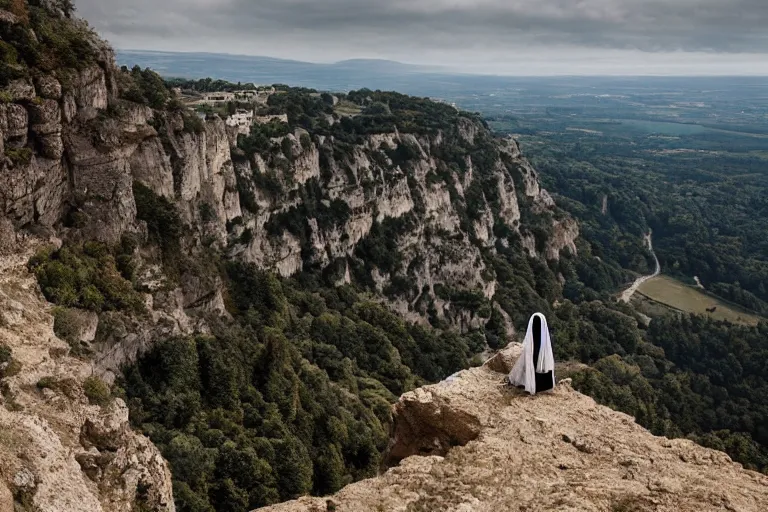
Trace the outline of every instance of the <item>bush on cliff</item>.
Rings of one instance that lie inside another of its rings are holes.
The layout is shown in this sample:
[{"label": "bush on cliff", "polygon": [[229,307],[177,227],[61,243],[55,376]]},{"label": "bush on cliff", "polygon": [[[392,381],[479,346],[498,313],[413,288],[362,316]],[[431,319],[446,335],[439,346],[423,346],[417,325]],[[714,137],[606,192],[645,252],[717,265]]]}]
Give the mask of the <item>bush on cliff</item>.
[{"label": "bush on cliff", "polygon": [[46,249],[39,251],[29,262],[30,269],[34,271],[44,295],[49,301],[61,306],[82,308],[93,311],[124,310],[139,312],[144,311],[144,303],[141,294],[135,291],[131,283],[122,276],[118,269],[113,251],[105,245],[97,242],[87,242],[82,245],[69,245],[58,250]]},{"label": "bush on cliff", "polygon": [[[67,69],[83,69],[95,64],[98,54],[96,43],[97,37],[85,22],[71,20],[66,16],[72,13],[71,1],[63,0],[44,5],[39,2],[28,2],[24,0],[0,0],[0,9],[10,10],[19,21],[15,23],[8,21],[0,22],[0,38],[3,42],[0,52],[3,56],[0,60],[0,86],[6,86],[10,80],[31,76],[35,71],[48,72]],[[63,17],[57,12],[60,8],[65,15]]]}]

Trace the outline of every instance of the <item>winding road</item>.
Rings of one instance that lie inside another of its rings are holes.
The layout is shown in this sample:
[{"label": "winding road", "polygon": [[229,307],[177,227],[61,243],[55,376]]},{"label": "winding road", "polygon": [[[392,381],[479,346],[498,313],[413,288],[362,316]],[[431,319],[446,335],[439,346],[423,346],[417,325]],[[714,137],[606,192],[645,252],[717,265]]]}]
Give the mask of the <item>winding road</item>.
[{"label": "winding road", "polygon": [[661,273],[661,269],[659,260],[653,249],[652,238],[652,231],[649,231],[649,233],[645,235],[644,239],[649,250],[653,256],[656,264],[655,270],[653,274],[642,276],[635,280],[631,286],[620,295],[619,300],[626,303],[629,303],[630,299],[643,283],[657,276]]}]

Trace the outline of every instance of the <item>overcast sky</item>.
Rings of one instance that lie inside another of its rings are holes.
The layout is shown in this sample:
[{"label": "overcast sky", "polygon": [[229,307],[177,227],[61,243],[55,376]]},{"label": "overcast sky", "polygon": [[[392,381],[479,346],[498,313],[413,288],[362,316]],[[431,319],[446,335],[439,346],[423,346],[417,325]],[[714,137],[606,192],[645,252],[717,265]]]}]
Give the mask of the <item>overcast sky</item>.
[{"label": "overcast sky", "polygon": [[524,75],[575,74],[768,74],[768,0],[76,0],[77,11],[117,48],[219,52],[287,58],[316,62],[330,62],[353,58],[382,58],[420,64],[438,64],[469,72]]}]

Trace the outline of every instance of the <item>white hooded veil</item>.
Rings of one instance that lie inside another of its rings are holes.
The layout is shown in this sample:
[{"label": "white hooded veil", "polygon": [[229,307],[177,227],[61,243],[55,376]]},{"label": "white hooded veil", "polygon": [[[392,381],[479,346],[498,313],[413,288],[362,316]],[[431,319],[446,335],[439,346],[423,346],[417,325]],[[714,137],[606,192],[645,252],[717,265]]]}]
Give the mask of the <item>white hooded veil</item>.
[{"label": "white hooded veil", "polygon": [[[523,351],[509,375],[509,380],[512,385],[517,386],[523,386],[528,393],[532,394],[536,394],[536,380],[535,373],[545,373],[552,372],[552,387],[554,387],[554,359],[548,327],[546,319],[542,313],[536,313],[530,318],[526,335],[523,344]],[[538,360],[534,365],[533,357],[534,355],[534,318],[539,317],[541,321],[541,343]]]}]

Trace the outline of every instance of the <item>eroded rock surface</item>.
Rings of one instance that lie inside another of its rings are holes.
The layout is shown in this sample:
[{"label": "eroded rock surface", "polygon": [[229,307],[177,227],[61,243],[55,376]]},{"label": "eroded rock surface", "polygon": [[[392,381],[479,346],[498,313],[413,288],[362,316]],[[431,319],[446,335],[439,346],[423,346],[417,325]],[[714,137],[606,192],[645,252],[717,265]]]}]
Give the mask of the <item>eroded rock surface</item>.
[{"label": "eroded rock surface", "polygon": [[0,343],[10,348],[16,371],[7,373],[2,380],[2,396],[0,400],[0,511],[13,510],[13,501],[38,512],[128,512],[141,505],[147,510],[174,512],[170,470],[156,447],[146,438],[129,430],[128,409],[123,401],[116,397],[103,406],[90,404],[82,385],[94,372],[94,364],[68,356],[69,346],[54,335],[51,307],[41,296],[34,276],[27,271],[26,263],[40,243],[31,239],[18,241],[16,254],[0,255]]}]

